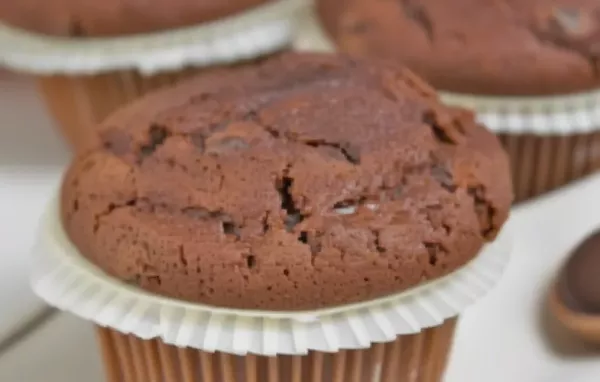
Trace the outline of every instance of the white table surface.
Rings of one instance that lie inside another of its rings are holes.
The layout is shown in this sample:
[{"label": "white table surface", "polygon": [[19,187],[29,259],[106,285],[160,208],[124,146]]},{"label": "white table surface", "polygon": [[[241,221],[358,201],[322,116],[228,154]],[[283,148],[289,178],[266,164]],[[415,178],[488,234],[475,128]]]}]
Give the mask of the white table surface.
[{"label": "white table surface", "polygon": [[[545,288],[570,249],[589,232],[600,225],[600,174],[563,191],[516,209],[509,223],[516,235],[515,252],[504,279],[492,293],[466,313],[460,323],[446,382],[588,382],[600,380],[600,353],[591,353],[578,342],[547,322],[542,306]],[[68,159],[67,151],[57,138],[32,91],[31,83],[21,79],[2,78],[0,73],[0,205],[0,231],[4,237],[0,244],[1,265],[0,270],[0,338],[43,305],[27,289],[26,257],[41,208],[51,195],[60,179],[60,171]],[[0,357],[0,382],[100,382],[104,379],[96,350],[91,325],[62,312]],[[549,337],[547,327],[553,328]]]},{"label": "white table surface", "polygon": [[59,179],[59,175],[68,158],[68,151],[58,138],[40,100],[36,95],[33,83],[4,73],[0,73],[0,231],[2,238],[0,242],[0,331],[0,341],[18,325],[26,321],[43,306],[29,290],[27,279],[27,257],[38,216]]}]

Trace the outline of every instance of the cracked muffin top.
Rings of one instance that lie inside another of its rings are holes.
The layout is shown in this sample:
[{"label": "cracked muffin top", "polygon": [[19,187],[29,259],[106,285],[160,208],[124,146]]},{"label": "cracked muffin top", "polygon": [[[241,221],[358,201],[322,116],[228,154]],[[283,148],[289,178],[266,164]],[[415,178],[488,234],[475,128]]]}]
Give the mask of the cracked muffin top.
[{"label": "cracked muffin top", "polygon": [[356,0],[318,0],[319,13],[326,29],[341,49],[352,54],[388,58],[399,60],[440,90],[485,95],[538,95],[565,94],[600,87],[600,3],[596,0]]},{"label": "cracked muffin top", "polygon": [[390,63],[333,56],[289,53],[241,68],[218,70],[148,96],[115,113],[99,127],[99,140],[76,158],[64,181],[62,197],[63,223],[69,235],[82,254],[111,275],[149,291],[179,299],[224,307],[294,310],[321,308],[367,300],[391,294],[450,273],[476,256],[483,244],[495,237],[507,217],[512,197],[508,161],[496,138],[482,126],[475,123],[470,112],[441,105],[433,90],[411,73]]},{"label": "cracked muffin top", "polygon": [[152,32],[194,25],[200,23],[213,21],[273,0],[170,0],[166,1],[112,0],[1,0],[0,5],[0,22],[42,34],[75,37],[100,37],[126,35]]}]

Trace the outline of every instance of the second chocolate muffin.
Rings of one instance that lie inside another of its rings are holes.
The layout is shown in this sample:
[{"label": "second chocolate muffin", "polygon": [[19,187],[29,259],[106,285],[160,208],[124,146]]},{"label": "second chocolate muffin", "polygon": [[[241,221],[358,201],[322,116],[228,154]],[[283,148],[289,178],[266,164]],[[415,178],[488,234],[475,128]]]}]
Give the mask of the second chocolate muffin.
[{"label": "second chocolate muffin", "polygon": [[440,90],[481,95],[529,95],[564,94],[600,87],[600,51],[597,44],[600,39],[600,4],[595,0],[505,0],[501,1],[449,0],[318,0],[319,13],[326,29],[344,51],[367,56],[384,57],[399,60]]},{"label": "second chocolate muffin", "polygon": [[513,0],[491,1],[461,0],[318,0],[318,12],[325,28],[340,50],[358,56],[394,59],[414,70],[438,89],[446,92],[444,100],[451,104],[470,108],[498,135],[509,153],[517,201],[523,201],[564,185],[600,169],[600,65],[600,3],[595,0]]},{"label": "second chocolate muffin", "polygon": [[64,227],[84,256],[115,277],[162,295],[219,306],[279,310],[311,309],[367,300],[404,290],[419,283],[446,275],[472,259],[486,241],[493,239],[507,217],[512,198],[508,161],[496,138],[482,126],[475,123],[470,112],[441,105],[432,89],[409,72],[391,64],[320,55],[287,54],[250,67],[214,72],[144,98],[114,114],[100,126],[100,140],[77,159],[65,178],[62,194]]},{"label": "second chocolate muffin", "polygon": [[125,0],[21,0],[15,1],[0,1],[0,22],[42,34],[75,37],[97,37],[116,36],[145,33],[196,25],[220,19],[252,8],[272,0],[162,0],[147,1]]}]

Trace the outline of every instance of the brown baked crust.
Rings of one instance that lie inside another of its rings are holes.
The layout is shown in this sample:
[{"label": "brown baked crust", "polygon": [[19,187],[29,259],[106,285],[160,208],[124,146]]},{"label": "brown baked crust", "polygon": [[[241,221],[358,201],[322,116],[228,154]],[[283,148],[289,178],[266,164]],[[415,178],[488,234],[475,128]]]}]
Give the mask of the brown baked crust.
[{"label": "brown baked crust", "polygon": [[[408,71],[383,62],[357,61],[343,57],[288,53],[248,67],[218,71],[148,96],[113,115],[102,124],[100,140],[75,160],[63,183],[63,220],[68,234],[84,255],[108,273],[150,291],[180,299],[228,307],[296,310],[331,306],[381,297],[447,274],[474,258],[485,241],[493,239],[506,219],[512,198],[508,162],[495,136],[474,122],[471,112],[442,106],[433,91]],[[339,215],[339,208],[355,206],[355,214]]]},{"label": "brown baked crust", "polygon": [[438,89],[449,91],[485,95],[539,95],[564,94],[597,88],[600,84],[600,2],[595,0],[442,0],[318,0],[319,13],[326,29],[342,50],[357,55],[398,59]]},{"label": "brown baked crust", "polygon": [[120,0],[6,0],[0,2],[0,21],[30,31],[49,35],[79,37],[92,37],[113,36],[146,33],[188,26],[219,19],[273,0],[166,0],[156,1]]}]

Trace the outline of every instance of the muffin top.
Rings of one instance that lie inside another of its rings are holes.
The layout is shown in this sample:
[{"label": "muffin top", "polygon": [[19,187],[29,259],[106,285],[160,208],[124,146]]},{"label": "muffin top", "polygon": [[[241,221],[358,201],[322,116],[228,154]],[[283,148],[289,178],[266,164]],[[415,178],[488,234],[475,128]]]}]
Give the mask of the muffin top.
[{"label": "muffin top", "polygon": [[496,138],[482,126],[475,123],[471,112],[442,106],[432,90],[407,70],[385,62],[358,60],[335,56],[288,53],[247,67],[218,70],[143,98],[109,117],[99,128],[99,139],[75,159],[64,180],[62,199],[63,225],[80,252],[109,274],[153,292],[174,298],[226,307],[295,310],[329,307],[388,295],[447,274],[474,258],[484,243],[493,239],[506,219],[512,198],[508,162]]},{"label": "muffin top", "polygon": [[390,58],[399,60],[440,90],[483,95],[544,95],[573,93],[600,86],[600,2],[595,0],[333,0],[318,0],[320,14],[326,29],[341,49],[351,54]]},{"label": "muffin top", "polygon": [[154,0],[147,1],[129,0],[62,0],[58,1],[44,0],[2,0],[0,4],[0,22],[42,34],[75,37],[99,37],[146,33],[187,26],[218,19],[273,0]]}]

